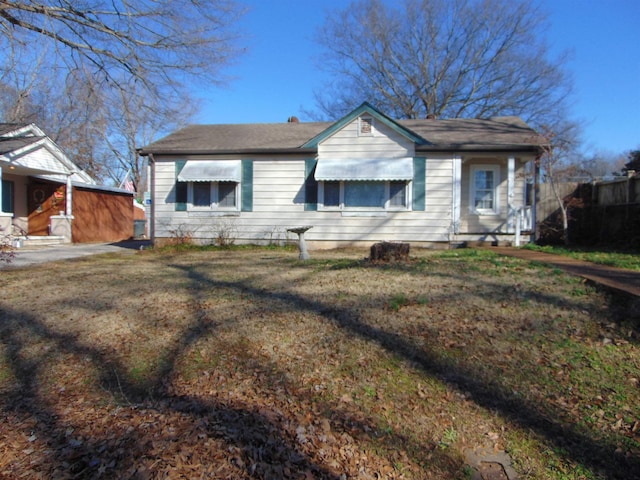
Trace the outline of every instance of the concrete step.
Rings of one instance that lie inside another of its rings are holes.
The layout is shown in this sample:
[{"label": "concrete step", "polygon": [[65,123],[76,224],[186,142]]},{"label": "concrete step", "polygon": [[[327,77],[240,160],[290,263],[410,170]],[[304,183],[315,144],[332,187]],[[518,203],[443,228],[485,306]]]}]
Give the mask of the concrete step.
[{"label": "concrete step", "polygon": [[13,238],[13,246],[17,248],[30,248],[42,246],[62,245],[66,243],[64,236],[21,236]]}]

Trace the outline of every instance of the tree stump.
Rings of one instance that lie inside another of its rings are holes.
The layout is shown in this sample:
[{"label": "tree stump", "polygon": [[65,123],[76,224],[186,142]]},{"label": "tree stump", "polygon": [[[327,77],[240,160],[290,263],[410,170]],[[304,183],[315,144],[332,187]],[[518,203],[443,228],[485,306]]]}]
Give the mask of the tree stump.
[{"label": "tree stump", "polygon": [[403,261],[408,260],[410,248],[410,244],[406,243],[382,242],[371,245],[369,260],[373,262],[380,262]]}]

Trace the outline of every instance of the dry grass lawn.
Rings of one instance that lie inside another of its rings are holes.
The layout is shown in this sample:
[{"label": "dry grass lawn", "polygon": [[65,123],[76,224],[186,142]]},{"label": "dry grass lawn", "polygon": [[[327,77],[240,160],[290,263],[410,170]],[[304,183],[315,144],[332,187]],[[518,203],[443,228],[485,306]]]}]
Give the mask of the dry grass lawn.
[{"label": "dry grass lawn", "polygon": [[292,250],[251,248],[234,250],[145,251],[132,256],[107,255],[0,272],[0,478],[88,478],[433,479],[471,478],[464,452],[481,447],[508,452],[521,479],[640,478],[640,313],[628,299],[609,296],[578,279],[550,268],[471,249],[440,252],[413,250],[411,262],[375,266],[363,261],[366,250],[314,252],[312,261],[300,262]]}]

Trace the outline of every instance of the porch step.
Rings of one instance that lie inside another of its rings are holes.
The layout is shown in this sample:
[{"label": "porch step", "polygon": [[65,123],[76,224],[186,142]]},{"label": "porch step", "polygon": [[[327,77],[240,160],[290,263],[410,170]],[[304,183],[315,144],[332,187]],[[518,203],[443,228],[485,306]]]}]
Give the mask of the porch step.
[{"label": "porch step", "polygon": [[18,248],[30,248],[42,246],[62,245],[66,243],[64,236],[19,236],[13,238],[13,245]]}]

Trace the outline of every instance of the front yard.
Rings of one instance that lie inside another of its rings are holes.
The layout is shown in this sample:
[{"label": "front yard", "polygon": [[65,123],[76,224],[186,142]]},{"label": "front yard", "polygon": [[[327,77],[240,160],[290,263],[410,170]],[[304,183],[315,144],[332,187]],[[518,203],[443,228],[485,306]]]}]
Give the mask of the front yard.
[{"label": "front yard", "polygon": [[471,478],[464,452],[481,448],[508,453],[521,479],[631,478],[640,468],[640,314],[629,300],[601,293],[581,280],[546,267],[477,250],[430,251],[413,249],[411,262],[387,266],[364,263],[365,250],[312,252],[313,260],[301,263],[293,250],[248,248],[235,250],[145,251],[133,256],[108,255],[0,272],[0,478],[91,478],[432,479]]}]

